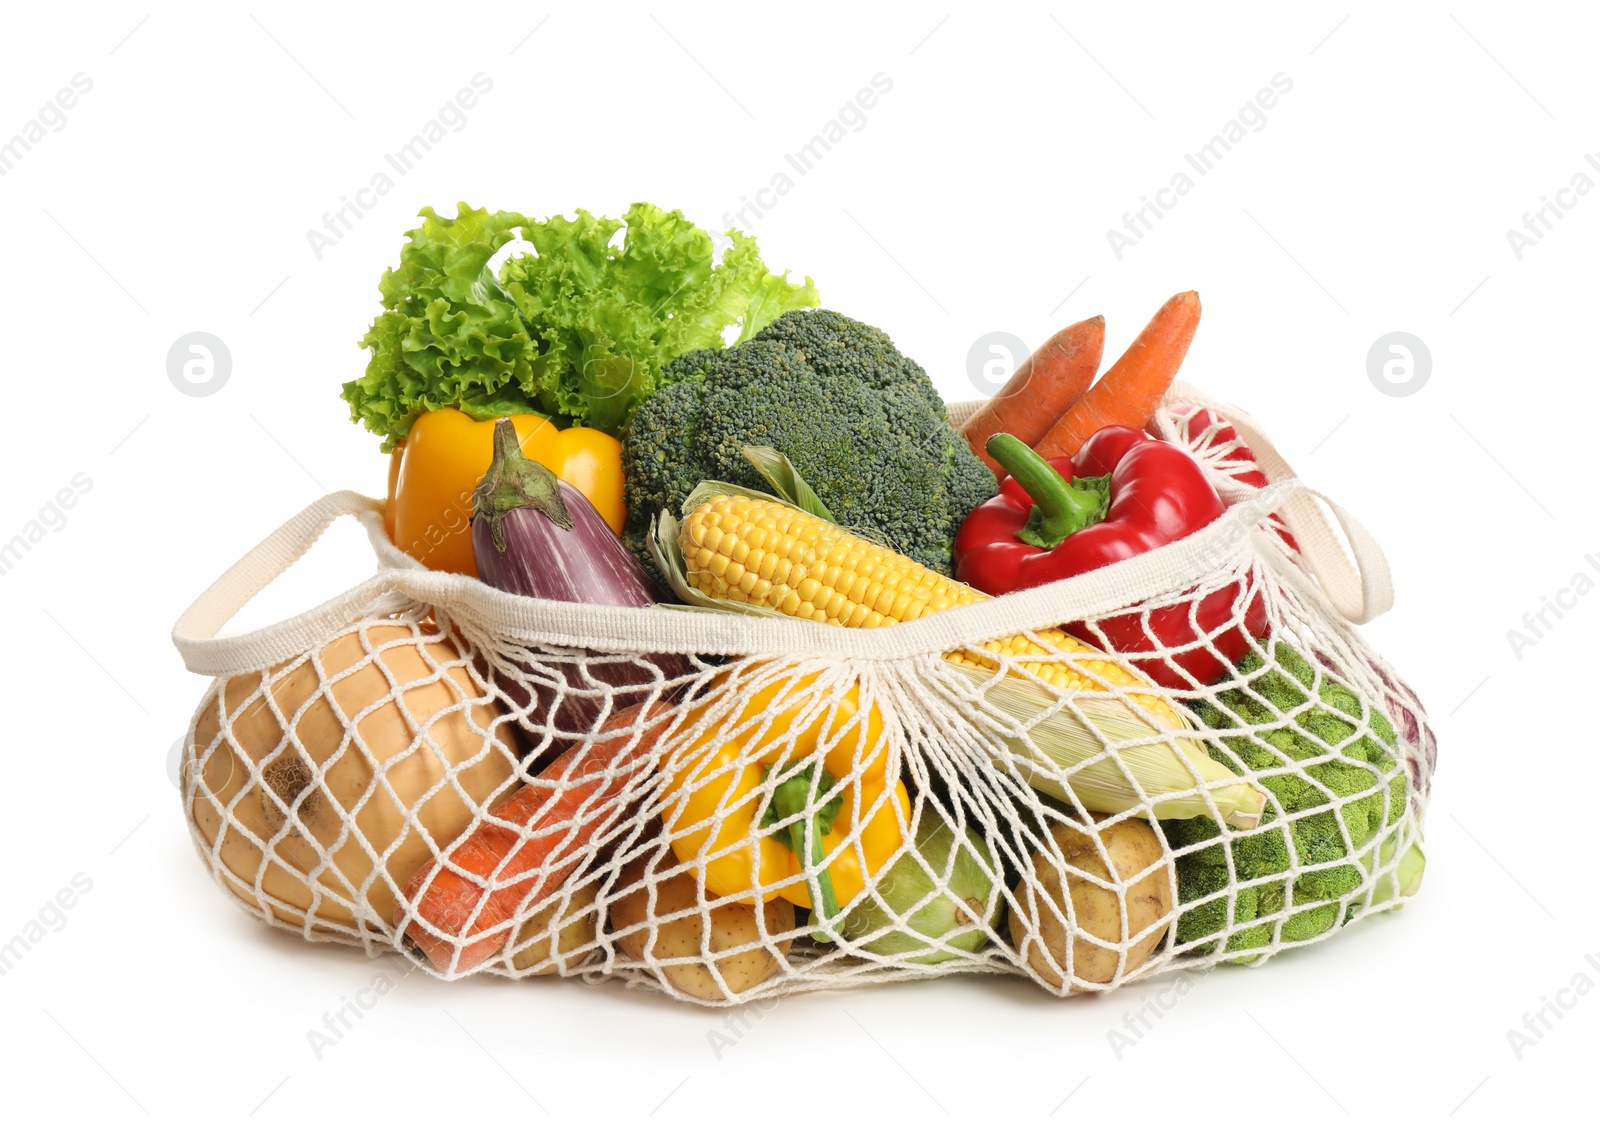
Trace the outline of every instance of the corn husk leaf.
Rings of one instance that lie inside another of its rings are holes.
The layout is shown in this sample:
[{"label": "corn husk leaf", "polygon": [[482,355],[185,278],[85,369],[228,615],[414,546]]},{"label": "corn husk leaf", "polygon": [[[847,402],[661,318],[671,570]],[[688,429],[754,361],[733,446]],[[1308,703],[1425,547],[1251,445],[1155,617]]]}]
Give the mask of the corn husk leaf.
[{"label": "corn husk leaf", "polygon": [[[1266,797],[1250,783],[1207,755],[1201,743],[1181,730],[1154,725],[1118,699],[1075,695],[1071,706],[1062,706],[1062,692],[1051,692],[1020,677],[1002,676],[953,663],[949,665],[983,689],[986,704],[1027,733],[1002,737],[1013,758],[1008,761],[1036,791],[1090,811],[1112,815],[1147,806],[1152,817],[1159,820],[1218,815],[1236,828],[1252,829],[1260,822]],[[1117,756],[1101,756],[1113,748]]]},{"label": "corn husk leaf", "polygon": [[773,488],[782,501],[823,520],[836,524],[837,520],[800,474],[787,456],[771,447],[747,445],[741,449],[742,455]]}]

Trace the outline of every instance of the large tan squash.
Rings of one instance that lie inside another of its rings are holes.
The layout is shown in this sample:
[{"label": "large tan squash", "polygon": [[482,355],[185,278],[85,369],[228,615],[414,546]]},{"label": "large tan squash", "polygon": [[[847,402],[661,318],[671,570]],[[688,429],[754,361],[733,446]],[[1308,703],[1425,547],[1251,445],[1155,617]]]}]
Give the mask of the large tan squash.
[{"label": "large tan squash", "polygon": [[[203,706],[184,771],[184,785],[201,772],[191,814],[205,844],[215,852],[225,886],[248,906],[299,927],[310,913],[313,932],[344,933],[361,917],[381,929],[394,917],[397,895],[416,869],[442,852],[473,822],[475,805],[485,810],[514,779],[516,747],[510,726],[496,724],[493,706],[468,700],[485,696],[479,679],[445,640],[422,644],[407,625],[370,626],[365,644],[356,630],[334,640],[320,651],[321,666],[330,678],[360,663],[324,692],[310,660],[273,670],[264,696],[259,675],[236,676],[223,686],[223,713],[213,695]],[[290,721],[305,706],[289,742],[278,716]],[[199,760],[224,726],[223,739],[202,764]],[[362,715],[350,733],[333,705],[349,720]],[[392,686],[414,683],[403,692],[404,709]],[[247,832],[269,846],[266,859]],[[442,781],[444,785],[423,804],[421,798]]]}]

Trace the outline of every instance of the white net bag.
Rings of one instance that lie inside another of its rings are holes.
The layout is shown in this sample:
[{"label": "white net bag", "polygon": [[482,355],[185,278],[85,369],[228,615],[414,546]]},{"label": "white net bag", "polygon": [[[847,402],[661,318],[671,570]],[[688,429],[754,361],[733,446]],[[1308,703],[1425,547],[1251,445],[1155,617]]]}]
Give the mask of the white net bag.
[{"label": "white net bag", "polygon": [[[704,1003],[733,1004],[810,989],[965,972],[1024,974],[1054,993],[1108,989],[1167,970],[1262,960],[1397,905],[1416,890],[1434,743],[1418,700],[1353,627],[1388,608],[1391,591],[1381,551],[1349,516],[1303,486],[1248,417],[1178,385],[1151,430],[1195,453],[1231,507],[1190,538],[1081,576],[873,630],[661,606],[635,610],[534,600],[419,567],[387,541],[378,502],[346,491],[318,501],[248,554],[186,611],[173,636],[190,669],[215,678],[191,725],[182,777],[185,808],[201,858],[224,889],[266,922],[312,939],[399,950],[433,973],[614,977]],[[331,602],[265,630],[217,639],[224,623],[344,514],[362,521],[380,558],[377,575]],[[1157,666],[1190,669],[1188,653],[1209,655],[1221,679],[1150,679]],[[1184,656],[1163,641],[1173,617],[1188,618]]]}]

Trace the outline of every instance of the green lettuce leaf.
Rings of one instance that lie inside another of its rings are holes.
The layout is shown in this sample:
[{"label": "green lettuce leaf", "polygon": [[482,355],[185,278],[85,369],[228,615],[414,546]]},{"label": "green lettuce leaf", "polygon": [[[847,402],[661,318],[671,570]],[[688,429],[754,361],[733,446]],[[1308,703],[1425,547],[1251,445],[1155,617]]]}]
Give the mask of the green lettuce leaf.
[{"label": "green lettuce leaf", "polygon": [[[636,404],[660,385],[665,363],[690,350],[722,346],[729,327],[738,326],[743,341],[786,310],[819,305],[820,298],[809,277],[800,285],[767,270],[753,238],[735,231],[720,260],[710,235],[677,212],[638,202],[619,221],[584,211],[536,222],[518,213],[477,211],[461,204],[454,220],[440,218],[428,207],[402,250],[400,266],[385,272],[380,287],[384,309],[360,343],[372,352],[365,375],[342,389],[354,418],[384,438],[385,451],[404,437],[418,414],[450,404],[482,419],[505,410],[542,411],[565,424],[583,424],[615,434],[625,426]],[[534,251],[508,258],[496,276],[486,265],[518,232]]]},{"label": "green lettuce leaf", "polygon": [[538,351],[511,301],[486,267],[488,260],[529,221],[519,214],[472,209],[462,203],[454,219],[439,217],[431,207],[422,209],[423,224],[409,233],[399,266],[385,271],[379,285],[384,308],[360,343],[372,353],[363,377],[345,384],[341,395],[350,404],[352,417],[383,438],[386,451],[407,434],[414,419],[424,411],[490,398],[507,391],[525,403],[519,391],[528,378]]}]

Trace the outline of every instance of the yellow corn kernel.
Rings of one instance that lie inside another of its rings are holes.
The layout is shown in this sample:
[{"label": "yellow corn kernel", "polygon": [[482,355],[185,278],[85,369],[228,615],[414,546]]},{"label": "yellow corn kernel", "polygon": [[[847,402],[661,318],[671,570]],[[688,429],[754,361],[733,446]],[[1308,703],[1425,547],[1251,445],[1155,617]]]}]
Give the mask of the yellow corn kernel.
[{"label": "yellow corn kernel", "polygon": [[[877,627],[915,620],[924,615],[989,599],[986,594],[935,572],[913,560],[788,505],[740,496],[716,496],[696,508],[680,525],[681,547],[690,584],[708,595],[756,604],[800,618],[843,626]],[[981,648],[953,651],[947,658],[970,669],[1000,670],[1000,660],[1065,653],[1082,654],[1082,659],[1045,658],[1011,664],[1058,689],[1098,691],[1120,687],[1149,687],[1148,681],[1126,665],[1054,628],[985,643]],[[1136,695],[1138,701],[1157,716],[1179,727],[1185,725],[1170,704],[1158,696]],[[759,562],[761,579],[770,583],[756,583],[754,568]]]}]

